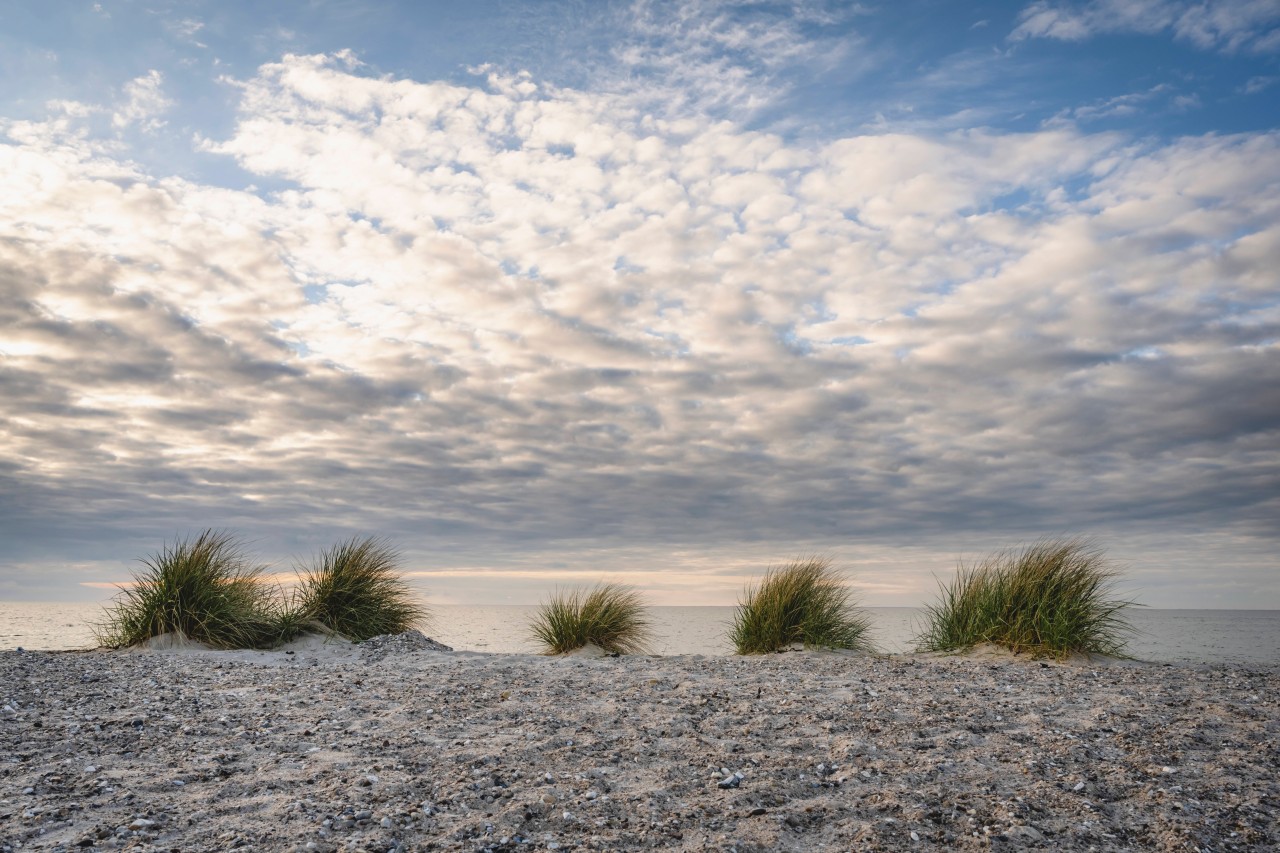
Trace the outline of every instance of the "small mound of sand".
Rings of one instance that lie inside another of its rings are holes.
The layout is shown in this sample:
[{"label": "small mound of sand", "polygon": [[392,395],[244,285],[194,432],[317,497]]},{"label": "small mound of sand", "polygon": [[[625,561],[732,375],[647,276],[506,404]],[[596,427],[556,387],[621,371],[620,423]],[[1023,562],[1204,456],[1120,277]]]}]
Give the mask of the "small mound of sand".
[{"label": "small mound of sand", "polygon": [[350,649],[354,644],[348,639],[335,633],[306,633],[274,650],[285,652],[329,652]]},{"label": "small mound of sand", "polygon": [[284,654],[334,655],[349,651],[355,646],[349,639],[333,633],[306,633],[292,641],[273,649],[218,649],[208,644],[192,640],[180,632],[172,632],[155,636],[141,643],[119,650],[128,653],[162,653],[168,655],[202,655],[211,653],[223,656],[236,656],[243,658],[248,655],[256,656]]},{"label": "small mound of sand", "polygon": [[192,640],[180,632],[171,632],[154,636],[134,646],[129,647],[124,651],[147,652],[188,653],[211,651],[213,647],[207,644]]},{"label": "small mound of sand", "polygon": [[617,656],[616,655],[594,644],[589,643],[581,647],[566,652],[563,656],[568,657],[601,658]]},{"label": "small mound of sand", "polygon": [[957,657],[975,660],[1008,661],[1038,660],[1046,664],[1053,663],[1072,666],[1082,666],[1096,668],[1118,666],[1143,666],[1142,662],[1099,654],[1083,653],[1073,653],[1062,658],[1050,656],[1035,657],[1028,653],[1016,653],[1006,647],[991,643],[981,643],[967,649],[958,651],[926,652],[920,653],[916,656],[926,659]]},{"label": "small mound of sand", "polygon": [[418,630],[411,630],[398,634],[377,635],[358,644],[363,657],[367,660],[380,660],[391,654],[396,655],[422,651],[452,652],[453,648],[427,637]]}]

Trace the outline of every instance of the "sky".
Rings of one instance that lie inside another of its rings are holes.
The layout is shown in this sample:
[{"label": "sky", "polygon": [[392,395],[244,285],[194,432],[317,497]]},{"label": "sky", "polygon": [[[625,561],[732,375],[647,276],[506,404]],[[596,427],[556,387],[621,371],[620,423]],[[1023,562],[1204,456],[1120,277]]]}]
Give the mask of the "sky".
[{"label": "sky", "polygon": [[526,603],[601,578],[635,584],[656,604],[731,604],[761,571],[801,555],[830,555],[867,606],[923,605],[961,563],[1047,536],[1090,536],[1123,570],[1122,593],[1155,607],[1280,608],[1280,0],[1037,0],[1026,2],[684,0],[680,2],[239,2],[235,0],[49,1],[0,5],[0,600],[102,600],[165,543],[212,528],[234,531],[263,563],[281,574],[346,536],[380,535],[399,547],[412,584],[436,603]]}]

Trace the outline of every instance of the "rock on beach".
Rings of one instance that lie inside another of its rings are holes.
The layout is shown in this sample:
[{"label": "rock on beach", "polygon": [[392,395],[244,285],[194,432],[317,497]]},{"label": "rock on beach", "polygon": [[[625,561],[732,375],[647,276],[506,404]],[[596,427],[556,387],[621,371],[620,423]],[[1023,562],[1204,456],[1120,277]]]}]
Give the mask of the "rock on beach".
[{"label": "rock on beach", "polygon": [[1280,795],[1275,746],[1280,740],[1277,667],[1116,665],[1101,660],[1063,664],[1006,657],[883,657],[802,653],[756,657],[548,657],[454,652],[418,636],[355,645],[315,644],[274,652],[5,652],[0,660],[0,851],[191,850],[319,851],[732,850],[1280,850]]}]

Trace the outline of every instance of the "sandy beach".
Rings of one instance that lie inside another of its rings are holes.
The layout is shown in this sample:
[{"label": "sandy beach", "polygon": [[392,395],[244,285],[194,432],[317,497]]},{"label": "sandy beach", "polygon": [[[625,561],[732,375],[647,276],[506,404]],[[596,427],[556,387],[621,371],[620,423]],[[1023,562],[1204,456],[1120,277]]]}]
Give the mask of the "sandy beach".
[{"label": "sandy beach", "polygon": [[421,635],[409,634],[353,646],[307,644],[276,652],[4,652],[0,664],[0,851],[33,850],[495,850],[1187,850],[1271,850],[1280,847],[1279,667],[1185,667],[1101,661],[1062,664],[981,654],[962,658],[796,652],[750,658],[487,655],[436,650]]}]

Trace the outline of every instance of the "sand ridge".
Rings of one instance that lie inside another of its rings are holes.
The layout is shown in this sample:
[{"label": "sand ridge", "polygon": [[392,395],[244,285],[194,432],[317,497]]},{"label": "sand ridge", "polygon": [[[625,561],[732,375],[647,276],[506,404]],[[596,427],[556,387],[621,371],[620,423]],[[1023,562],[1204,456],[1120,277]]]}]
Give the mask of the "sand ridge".
[{"label": "sand ridge", "polygon": [[1266,850],[1280,848],[1280,794],[1274,745],[1280,737],[1276,667],[1059,664],[1004,657],[916,657],[793,653],[755,657],[549,657],[440,651],[412,637],[343,647],[330,644],[269,652],[106,653],[0,653],[0,851],[29,850],[740,850]]}]

